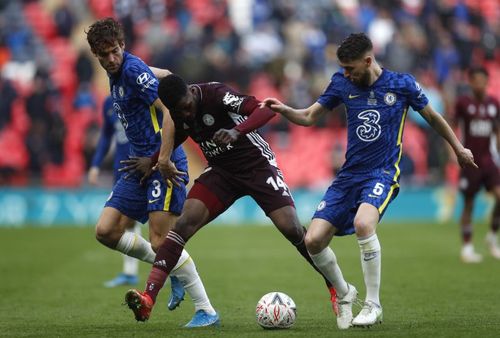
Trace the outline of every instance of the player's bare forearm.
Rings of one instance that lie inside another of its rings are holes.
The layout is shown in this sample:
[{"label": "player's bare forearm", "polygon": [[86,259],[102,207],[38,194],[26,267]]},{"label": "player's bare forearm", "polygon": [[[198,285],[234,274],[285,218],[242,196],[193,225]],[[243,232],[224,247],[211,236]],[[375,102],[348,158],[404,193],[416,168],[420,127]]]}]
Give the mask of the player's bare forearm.
[{"label": "player's bare forearm", "polygon": [[163,69],[149,66],[150,70],[152,71],[156,78],[157,77],[159,79],[163,78],[173,73],[166,69]]},{"label": "player's bare forearm", "polygon": [[291,122],[299,125],[306,126],[310,126],[314,124],[319,120],[320,116],[324,114],[327,110],[320,105],[319,103],[315,103],[309,107],[304,109],[296,109],[288,106],[284,104],[278,100],[274,98],[267,98],[261,102],[263,105],[267,106],[274,111],[282,115]]},{"label": "player's bare forearm", "polygon": [[450,145],[455,153],[457,157],[458,162],[462,168],[468,166],[477,168],[477,166],[474,162],[474,158],[471,151],[463,146],[456,136],[451,127],[441,115],[437,113],[428,105],[423,109],[420,113],[427,121],[431,127],[443,137]]}]

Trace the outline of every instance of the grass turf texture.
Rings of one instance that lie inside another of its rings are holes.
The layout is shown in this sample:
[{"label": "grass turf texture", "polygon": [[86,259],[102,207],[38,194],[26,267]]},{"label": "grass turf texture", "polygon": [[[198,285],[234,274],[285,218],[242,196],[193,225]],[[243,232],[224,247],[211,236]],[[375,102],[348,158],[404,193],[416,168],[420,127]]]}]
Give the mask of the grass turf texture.
[{"label": "grass turf texture", "polygon": [[[180,337],[323,337],[327,336],[352,337],[494,337],[500,332],[499,287],[500,263],[487,256],[481,265],[464,265],[459,260],[459,237],[456,225],[444,224],[384,224],[379,227],[383,256],[381,300],[384,308],[384,324],[367,329],[355,328],[346,331],[338,331],[329,303],[327,291],[321,279],[274,228],[253,226],[233,227],[208,226],[189,242],[187,248],[195,260],[212,302],[221,315],[222,327],[190,330],[180,327],[190,320],[194,309],[188,298],[172,313],[165,308],[169,292],[169,283],[161,292],[151,318],[147,323],[137,323],[126,306],[121,305],[127,287],[105,289],[101,284],[121,270],[121,256],[94,241],[93,228],[46,228],[0,229],[0,244],[2,255],[0,262],[0,337]],[[274,290],[285,292],[295,300],[299,313],[293,329],[278,331],[263,330],[256,324],[254,308],[259,297]],[[332,244],[347,280],[355,284],[363,298],[364,292],[357,244],[353,236],[335,239]],[[486,226],[477,227],[475,240],[479,252],[487,254],[483,242]],[[143,288],[149,269],[148,265],[142,263],[139,290]]]}]

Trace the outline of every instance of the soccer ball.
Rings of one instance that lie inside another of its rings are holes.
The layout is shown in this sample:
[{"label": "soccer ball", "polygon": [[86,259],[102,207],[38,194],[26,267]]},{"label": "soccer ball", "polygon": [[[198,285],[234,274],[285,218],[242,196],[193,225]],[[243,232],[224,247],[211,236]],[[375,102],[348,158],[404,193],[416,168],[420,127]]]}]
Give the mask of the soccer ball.
[{"label": "soccer ball", "polygon": [[295,323],[296,317],[296,306],[291,297],[281,292],[274,291],[266,294],[258,301],[256,308],[256,319],[258,324],[265,329],[279,329],[290,328]]}]

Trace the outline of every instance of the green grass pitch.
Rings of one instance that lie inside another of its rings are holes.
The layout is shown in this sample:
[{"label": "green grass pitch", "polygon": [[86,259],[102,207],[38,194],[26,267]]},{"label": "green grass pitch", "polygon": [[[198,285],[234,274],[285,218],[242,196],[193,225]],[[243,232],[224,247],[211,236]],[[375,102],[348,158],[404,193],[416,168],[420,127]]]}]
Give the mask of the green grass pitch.
[{"label": "green grass pitch", "polygon": [[[189,242],[187,248],[195,260],[212,302],[221,315],[222,327],[189,330],[181,327],[193,316],[192,302],[187,298],[176,311],[170,312],[166,309],[169,285],[161,292],[151,318],[147,323],[137,323],[128,309],[121,305],[126,288],[106,289],[101,284],[120,270],[122,261],[120,255],[98,244],[94,239],[93,228],[46,228],[0,229],[0,337],[235,337],[498,337],[500,330],[500,263],[488,256],[483,243],[486,225],[478,226],[474,240],[479,252],[485,253],[485,261],[477,265],[464,265],[458,260],[459,236],[456,224],[381,224],[379,229],[383,258],[381,298],[384,310],[384,324],[367,329],[354,328],[347,331],[338,331],[329,303],[327,291],[321,279],[275,229],[269,226],[224,227],[208,225]],[[296,301],[298,314],[295,327],[282,331],[265,331],[256,324],[254,311],[257,300],[264,294],[275,290],[285,292]],[[364,292],[357,245],[354,236],[335,238],[332,244],[347,280],[355,284],[364,298]],[[143,263],[141,267],[141,281],[138,287],[142,289],[150,267]]]}]

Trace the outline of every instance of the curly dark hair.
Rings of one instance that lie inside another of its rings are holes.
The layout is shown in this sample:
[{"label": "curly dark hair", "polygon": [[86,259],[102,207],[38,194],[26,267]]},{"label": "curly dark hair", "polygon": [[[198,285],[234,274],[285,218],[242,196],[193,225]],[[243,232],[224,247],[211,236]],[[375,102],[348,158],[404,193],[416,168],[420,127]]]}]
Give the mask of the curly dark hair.
[{"label": "curly dark hair", "polygon": [[471,67],[468,71],[468,75],[470,79],[471,78],[475,75],[477,74],[481,74],[487,77],[488,79],[489,75],[489,74],[485,67],[479,66],[473,66],[475,67]]},{"label": "curly dark hair", "polygon": [[363,33],[353,33],[343,40],[341,44],[337,50],[337,55],[338,59],[342,62],[348,62],[360,59],[369,51],[373,50],[373,46],[371,41],[367,35]]},{"label": "curly dark hair", "polygon": [[113,46],[117,41],[120,45],[124,43],[124,30],[119,22],[112,18],[106,18],[97,21],[93,23],[85,33],[87,34],[87,40],[90,46],[93,53],[97,53],[102,50],[108,47]]},{"label": "curly dark hair", "polygon": [[158,95],[160,99],[167,108],[172,112],[173,110],[187,93],[188,87],[185,81],[179,76],[174,74],[170,74],[160,80],[158,87]]}]

